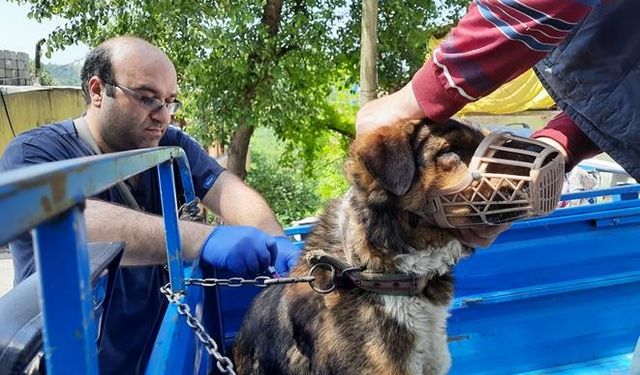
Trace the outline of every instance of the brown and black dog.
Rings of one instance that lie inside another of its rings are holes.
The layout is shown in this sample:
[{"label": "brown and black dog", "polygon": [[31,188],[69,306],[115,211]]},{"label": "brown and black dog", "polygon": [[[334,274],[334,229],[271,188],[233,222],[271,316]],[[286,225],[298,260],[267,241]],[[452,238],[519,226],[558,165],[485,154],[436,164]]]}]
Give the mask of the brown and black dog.
[{"label": "brown and black dog", "polygon": [[[238,374],[267,375],[329,375],[394,375],[445,374],[451,362],[447,346],[446,324],[453,295],[452,269],[460,259],[471,254],[473,250],[461,244],[448,230],[434,226],[425,211],[428,191],[453,185],[465,175],[473,153],[485,136],[480,130],[452,120],[445,123],[413,122],[380,129],[353,142],[345,168],[351,187],[343,199],[330,203],[307,240],[303,255],[290,276],[306,276],[318,254],[325,254],[339,271],[347,269],[333,293],[318,294],[306,284],[269,287],[256,298],[236,338],[234,356]],[[319,285],[331,284],[327,271],[315,272]],[[418,288],[405,295],[396,292],[408,285]],[[358,267],[357,272],[349,271],[349,267]],[[395,278],[396,283],[386,281]]]}]

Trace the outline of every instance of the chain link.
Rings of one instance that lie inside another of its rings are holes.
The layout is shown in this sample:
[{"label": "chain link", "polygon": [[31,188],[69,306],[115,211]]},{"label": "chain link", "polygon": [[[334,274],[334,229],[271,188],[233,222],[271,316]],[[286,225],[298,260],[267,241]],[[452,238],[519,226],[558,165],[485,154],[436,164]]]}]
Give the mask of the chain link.
[{"label": "chain link", "polygon": [[239,287],[248,285],[262,288],[272,285],[300,283],[310,283],[315,280],[315,276],[291,277],[272,278],[267,276],[260,276],[253,279],[246,279],[239,277],[233,277],[228,279],[206,278],[185,278],[185,285],[197,285],[205,287],[220,286]]},{"label": "chain link", "polygon": [[[192,314],[189,306],[181,301],[184,294],[171,292],[170,284],[166,284],[159,289],[166,297],[170,303],[176,305],[179,315],[185,316],[187,325],[193,329],[200,342],[204,345],[209,355],[215,358],[217,367],[223,374],[236,375],[233,364],[230,359],[220,353],[218,344],[215,341],[206,331],[201,322]],[[223,286],[238,287],[248,285],[254,286],[262,288],[272,285],[299,283],[307,283],[311,284],[316,278],[312,276],[271,278],[267,276],[260,276],[253,279],[246,279],[239,277],[235,277],[227,279],[207,278],[185,278],[185,285],[193,285],[206,287],[219,286]]]},{"label": "chain link", "polygon": [[199,206],[200,200],[196,197],[195,199],[182,205],[178,211],[179,218],[182,220],[198,222],[204,222],[205,218],[202,211]]},{"label": "chain link", "polygon": [[159,289],[167,298],[169,302],[176,305],[179,315],[185,316],[187,325],[193,329],[196,335],[207,351],[211,356],[215,358],[217,367],[224,374],[236,375],[233,364],[230,359],[219,352],[219,346],[215,341],[206,331],[204,327],[196,317],[191,314],[190,307],[181,301],[182,294],[173,294],[170,288],[170,284],[166,284]]}]

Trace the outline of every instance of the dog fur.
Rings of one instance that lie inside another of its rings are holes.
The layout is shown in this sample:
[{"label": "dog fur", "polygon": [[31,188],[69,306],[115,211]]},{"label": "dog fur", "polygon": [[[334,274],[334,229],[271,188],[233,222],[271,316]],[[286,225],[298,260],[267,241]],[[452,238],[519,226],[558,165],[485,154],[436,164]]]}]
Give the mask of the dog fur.
[{"label": "dog fur", "polygon": [[[435,226],[424,214],[427,194],[430,190],[450,186],[463,176],[475,150],[484,137],[483,132],[452,120],[442,124],[412,122],[384,128],[356,139],[352,145],[345,169],[351,188],[343,199],[330,203],[307,240],[303,255],[290,276],[306,276],[311,268],[304,259],[304,253],[314,250],[321,250],[353,265],[380,272],[428,275],[429,279],[424,289],[415,296],[384,295],[353,287],[341,287],[328,294],[317,294],[306,283],[269,287],[256,298],[245,319],[234,346],[234,357],[238,374],[267,375],[350,375],[407,375],[444,374],[449,370],[451,361],[447,346],[446,323],[454,289],[451,270],[459,260],[472,253],[472,249],[462,245],[449,231]],[[318,284],[328,283],[327,274],[318,274]]]}]

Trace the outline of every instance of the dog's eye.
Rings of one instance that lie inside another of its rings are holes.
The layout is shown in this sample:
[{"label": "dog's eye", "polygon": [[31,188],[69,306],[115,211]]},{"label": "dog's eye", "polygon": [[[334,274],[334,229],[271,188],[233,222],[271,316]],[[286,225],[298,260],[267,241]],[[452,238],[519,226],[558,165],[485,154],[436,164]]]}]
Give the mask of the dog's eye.
[{"label": "dog's eye", "polygon": [[456,153],[454,149],[449,147],[439,150],[435,157],[436,161],[439,165],[451,165],[456,164],[460,160],[460,156]]},{"label": "dog's eye", "polygon": [[438,151],[437,155],[436,153],[436,158],[444,157],[446,156],[450,156],[451,154],[455,154],[454,149],[450,147],[446,147]]}]

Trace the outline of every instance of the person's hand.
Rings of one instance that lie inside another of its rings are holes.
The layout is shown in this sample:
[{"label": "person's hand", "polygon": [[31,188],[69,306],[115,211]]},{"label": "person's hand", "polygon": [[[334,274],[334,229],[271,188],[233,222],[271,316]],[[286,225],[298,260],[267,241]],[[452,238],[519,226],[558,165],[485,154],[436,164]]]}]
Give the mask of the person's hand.
[{"label": "person's hand", "polygon": [[358,112],[356,118],[356,136],[373,131],[381,127],[392,125],[405,121],[422,119],[426,116],[419,105],[415,96],[410,82],[398,91],[394,93],[371,101],[362,106]]},{"label": "person's hand", "polygon": [[277,273],[282,276],[286,275],[296,264],[300,255],[300,251],[296,249],[292,242],[288,238],[284,236],[279,236],[274,239],[276,239],[278,251],[277,256],[275,263],[275,268]]},{"label": "person's hand", "polygon": [[451,229],[449,230],[465,245],[473,248],[482,247],[487,247],[491,245],[500,234],[510,228],[511,223],[506,224],[492,225],[479,225],[467,227]]},{"label": "person's hand", "polygon": [[257,228],[245,226],[234,226],[220,225],[215,227],[204,244],[201,253],[201,259],[208,264],[218,269],[228,271],[232,276],[243,277],[253,277],[267,271],[269,266],[273,265],[278,253],[278,246],[275,238]]}]

